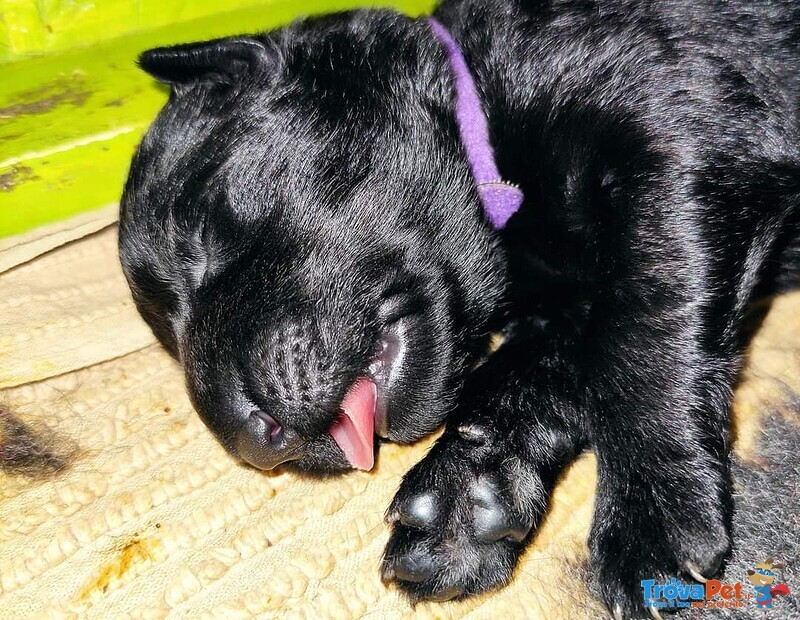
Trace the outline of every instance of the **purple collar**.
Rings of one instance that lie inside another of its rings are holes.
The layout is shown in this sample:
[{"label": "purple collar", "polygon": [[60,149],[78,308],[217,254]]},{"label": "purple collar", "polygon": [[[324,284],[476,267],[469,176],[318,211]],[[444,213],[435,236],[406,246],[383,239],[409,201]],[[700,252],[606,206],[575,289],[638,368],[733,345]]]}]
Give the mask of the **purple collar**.
[{"label": "purple collar", "polygon": [[454,39],[445,27],[435,19],[429,17],[428,22],[434,34],[447,51],[449,63],[453,72],[456,97],[455,116],[460,131],[461,141],[465,150],[485,213],[492,226],[498,230],[504,228],[511,216],[518,211],[524,199],[523,193],[517,186],[502,180],[495,161],[494,152],[490,141],[487,120],[480,103],[475,83],[463,55]]}]

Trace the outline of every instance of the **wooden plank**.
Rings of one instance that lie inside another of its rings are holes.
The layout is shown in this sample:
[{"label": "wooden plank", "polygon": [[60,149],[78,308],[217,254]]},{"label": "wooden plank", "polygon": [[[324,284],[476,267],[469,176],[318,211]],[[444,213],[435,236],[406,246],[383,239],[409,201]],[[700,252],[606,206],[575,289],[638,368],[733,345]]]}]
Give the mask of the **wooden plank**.
[{"label": "wooden plank", "polygon": [[269,0],[143,0],[4,0],[0,17],[0,62],[8,62],[35,55],[50,55],[79,47],[84,47],[128,34],[193,20],[228,11],[259,5],[269,5]]},{"label": "wooden plank", "polygon": [[[83,49],[6,65],[2,68],[0,94],[0,237],[15,234],[83,212],[102,207],[118,200],[133,148],[167,95],[167,89],[136,68],[135,60],[140,52],[154,46],[205,39],[232,34],[270,29],[287,23],[299,15],[295,0],[275,0],[268,5],[245,9],[148,32],[131,35]],[[364,6],[364,0],[310,0],[303,3],[303,11],[308,14]],[[379,0],[375,5],[389,5],[414,14],[431,8],[431,0]]]}]

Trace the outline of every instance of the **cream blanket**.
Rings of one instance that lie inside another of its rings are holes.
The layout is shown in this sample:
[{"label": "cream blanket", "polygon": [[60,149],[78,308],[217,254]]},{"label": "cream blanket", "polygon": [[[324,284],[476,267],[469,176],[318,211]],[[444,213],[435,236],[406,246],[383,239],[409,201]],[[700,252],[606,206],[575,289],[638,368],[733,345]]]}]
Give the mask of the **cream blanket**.
[{"label": "cream blanket", "polygon": [[[193,412],[185,393],[180,368],[161,350],[135,311],[117,261],[113,208],[0,244],[0,402],[8,406],[7,423],[22,423],[67,466],[58,473],[0,473],[0,611],[2,617],[159,617],[404,618],[556,618],[597,617],[602,613],[587,595],[581,577],[595,478],[593,456],[586,454],[575,463],[560,482],[549,514],[519,566],[513,584],[501,591],[461,603],[411,605],[380,582],[378,568],[388,531],[381,518],[404,472],[423,455],[431,440],[412,447],[383,446],[376,469],[325,482],[311,481],[286,473],[261,473],[239,465],[216,444]],[[737,452],[757,462],[760,415],[768,403],[778,403],[799,384],[800,293],[777,299],[753,344],[749,364],[736,398]]]}]

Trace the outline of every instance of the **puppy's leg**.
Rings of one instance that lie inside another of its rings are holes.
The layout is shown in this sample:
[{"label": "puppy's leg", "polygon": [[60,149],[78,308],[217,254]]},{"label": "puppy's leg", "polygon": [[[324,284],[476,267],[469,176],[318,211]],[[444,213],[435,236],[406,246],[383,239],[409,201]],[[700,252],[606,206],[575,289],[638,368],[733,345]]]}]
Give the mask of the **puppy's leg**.
[{"label": "puppy's leg", "polygon": [[[728,411],[739,357],[736,312],[721,312],[723,293],[703,288],[702,269],[683,261],[649,262],[660,267],[616,282],[608,288],[614,292],[595,308],[597,320],[592,346],[594,371],[590,381],[590,435],[598,460],[598,485],[595,514],[590,537],[591,560],[601,595],[615,618],[657,616],[655,601],[646,600],[642,580],[653,580],[658,584],[675,575],[702,581],[716,573],[730,549],[731,500],[727,449]],[[748,294],[740,289],[734,297],[743,304]],[[724,292],[732,298],[735,289]]]},{"label": "puppy's leg", "polygon": [[508,582],[520,554],[547,507],[550,493],[558,473],[584,445],[585,433],[575,369],[573,365],[575,340],[552,328],[543,330],[532,322],[519,330],[482,366],[468,377],[459,407],[448,420],[446,430],[427,456],[406,475],[387,515],[394,528],[383,559],[383,577],[395,580],[413,599],[443,600],[480,592]]},{"label": "puppy's leg", "polygon": [[[595,517],[590,538],[592,562],[604,601],[616,616],[647,615],[641,581],[677,575],[702,579],[716,572],[730,548],[730,498],[727,450],[727,415],[739,357],[738,315],[750,294],[743,287],[712,296],[701,264],[678,259],[687,241],[664,235],[656,243],[627,243],[628,255],[615,254],[611,279],[598,291],[587,320],[575,334],[566,326],[529,329],[517,334],[467,380],[461,405],[432,450],[405,478],[388,514],[394,528],[385,555],[383,570],[414,598],[444,599],[479,592],[507,582],[531,531],[542,517],[556,475],[589,438],[598,453],[599,483]],[[753,282],[752,274],[741,274],[741,282]],[[633,223],[652,226],[652,218]]]}]

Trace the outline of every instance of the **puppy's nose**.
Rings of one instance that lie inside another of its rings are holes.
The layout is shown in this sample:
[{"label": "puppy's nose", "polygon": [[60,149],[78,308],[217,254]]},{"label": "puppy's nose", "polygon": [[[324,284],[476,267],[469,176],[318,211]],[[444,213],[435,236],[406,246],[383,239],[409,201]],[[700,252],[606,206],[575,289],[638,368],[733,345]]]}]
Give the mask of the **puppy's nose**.
[{"label": "puppy's nose", "polygon": [[237,451],[243,460],[257,468],[264,470],[269,470],[284,462],[302,457],[303,440],[291,430],[286,429],[271,416],[261,411],[253,411],[236,435],[235,442]]}]

